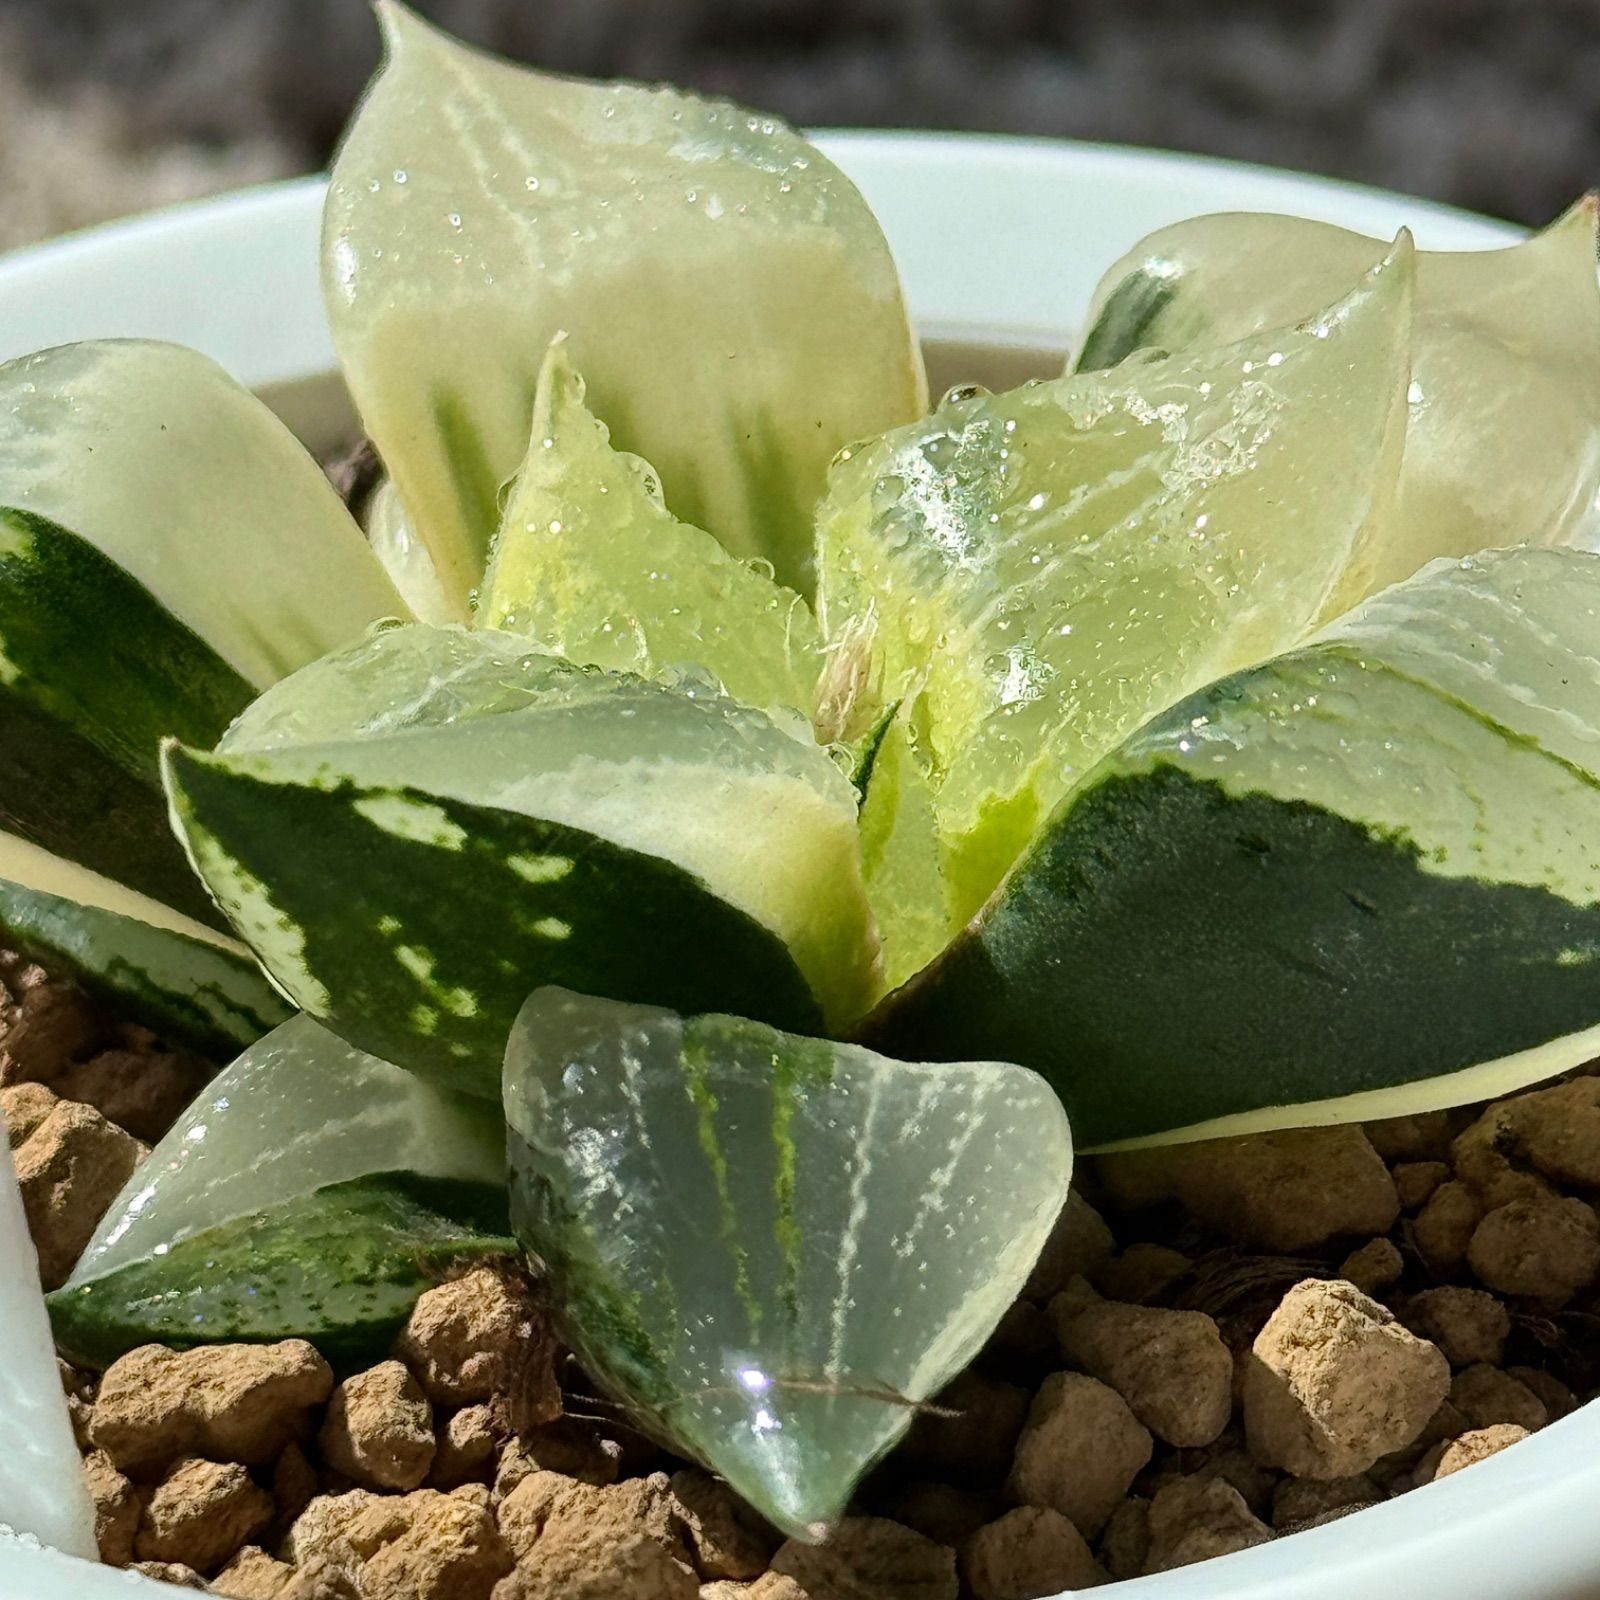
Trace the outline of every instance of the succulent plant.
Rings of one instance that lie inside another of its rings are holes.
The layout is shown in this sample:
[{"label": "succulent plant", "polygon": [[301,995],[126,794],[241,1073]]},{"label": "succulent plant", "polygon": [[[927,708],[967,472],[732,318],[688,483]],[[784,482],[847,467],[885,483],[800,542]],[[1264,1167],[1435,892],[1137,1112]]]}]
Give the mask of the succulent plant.
[{"label": "succulent plant", "polygon": [[928,413],[920,358],[887,245],[860,195],[821,154],[777,120],[682,93],[551,77],[480,56],[386,3],[389,57],[334,166],[323,241],[328,307],[346,379],[386,473],[360,528],[310,458],[262,404],[195,353],[129,341],[50,350],[0,369],[0,935],[203,1053],[237,1055],[140,1169],[51,1307],[61,1347],[93,1364],[140,1342],[307,1336],[352,1361],[385,1342],[422,1286],[457,1262],[524,1250],[541,1273],[568,1342],[648,1432],[712,1467],[791,1533],[825,1532],[864,1471],[983,1344],[1040,1250],[1082,1148],[1350,1118],[1476,1099],[1577,1063],[1600,1044],[1597,609],[1594,210],[1585,206],[1520,250],[1448,259],[1279,219],[1204,219],[1156,237],[1107,279],[1075,371],[1004,394],[955,391]]}]

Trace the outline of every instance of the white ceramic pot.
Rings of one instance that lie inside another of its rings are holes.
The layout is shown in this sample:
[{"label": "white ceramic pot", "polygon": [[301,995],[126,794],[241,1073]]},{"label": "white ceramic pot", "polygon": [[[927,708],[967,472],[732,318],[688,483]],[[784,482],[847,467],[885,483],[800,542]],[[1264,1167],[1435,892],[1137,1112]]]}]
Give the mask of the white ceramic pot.
[{"label": "white ceramic pot", "polygon": [[[1042,141],[908,134],[833,134],[820,141],[860,186],[887,230],[919,322],[929,336],[1042,349],[1065,348],[1100,271],[1147,231],[1197,212],[1246,208],[1299,213],[1384,237],[1409,224],[1424,248],[1487,248],[1516,238],[1509,227],[1429,204],[1338,183],[1188,157]],[[318,290],[317,247],[321,182],[305,179],[156,214],[55,242],[0,261],[0,360],[52,344],[97,336],[136,335],[186,342],[216,357],[247,383],[282,393],[332,370],[332,354]],[[1481,1465],[1343,1521],[1216,1561],[1121,1586],[1137,1600],[1384,1600],[1578,1600],[1600,1594],[1600,1411],[1592,1405]],[[0,1548],[0,1600],[124,1600],[133,1592],[178,1594],[48,1551],[16,1544]]]}]

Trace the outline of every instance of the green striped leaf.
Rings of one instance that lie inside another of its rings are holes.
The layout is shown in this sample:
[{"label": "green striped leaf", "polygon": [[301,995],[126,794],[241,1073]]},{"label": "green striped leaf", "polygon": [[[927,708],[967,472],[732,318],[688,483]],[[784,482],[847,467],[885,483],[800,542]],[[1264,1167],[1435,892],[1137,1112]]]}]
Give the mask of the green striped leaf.
[{"label": "green striped leaf", "polygon": [[353,1049],[308,1019],[299,1016],[257,1043],[214,1079],[130,1180],[107,1214],[67,1284],[48,1298],[59,1345],[74,1359],[100,1367],[135,1345],[156,1341],[182,1348],[200,1343],[307,1338],[338,1362],[381,1356],[418,1294],[461,1260],[507,1252],[502,1136],[495,1116],[479,1103],[444,1095],[391,1065]]},{"label": "green striped leaf", "polygon": [[780,121],[671,89],[596,83],[524,70],[455,43],[391,0],[379,0],[388,56],[349,130],[334,167],[324,224],[324,282],[335,343],[358,406],[464,620],[499,518],[498,491],[525,455],[536,375],[553,336],[566,329],[595,407],[619,446],[654,463],[673,512],[718,536],[737,557],[768,559],[782,581],[804,590],[810,579],[813,510],[829,459],[844,443],[918,416],[926,401],[921,361],[883,234],[855,188],[817,151]]},{"label": "green striped leaf", "polygon": [[10,834],[0,833],[0,944],[41,963],[57,976],[70,977],[104,1000],[112,1014],[142,1022],[163,1037],[214,1058],[228,1056],[283,1021],[291,1014],[246,947],[160,902]]},{"label": "green striped leaf", "polygon": [[[1596,277],[1596,201],[1589,195],[1547,230],[1514,248],[1482,252],[1422,252],[1418,257],[1408,432],[1396,515],[1375,552],[1370,590],[1406,577],[1430,559],[1526,541],[1593,548],[1600,534],[1600,293]],[[1108,270],[1096,291],[1077,370],[1108,368],[1141,347],[1177,352],[1212,346],[1311,316],[1385,249],[1379,242],[1320,222],[1280,215],[1233,213],[1189,219],[1153,233]]]},{"label": "green striped leaf", "polygon": [[883,706],[919,689],[924,698],[945,880],[959,921],[977,911],[1060,798],[1147,716],[1217,676],[1299,642],[1318,622],[1335,613],[1385,516],[1404,440],[1412,250],[1403,238],[1386,265],[1312,322],[1190,352],[996,394],[960,390],[926,419],[846,452],[835,467],[819,519],[820,611],[829,640],[869,655],[862,696]]},{"label": "green striped leaf", "polygon": [[723,1015],[691,1018],[546,989],[528,1000],[507,1051],[505,1093],[514,1226],[532,1255],[551,1275],[566,1339],[586,1364],[656,1435],[720,1473],[735,1490],[787,1533],[814,1540],[840,1515],[861,1473],[904,1433],[916,1410],[975,1355],[1021,1288],[1067,1192],[1072,1146],[1059,1103],[1033,1073],[989,1061],[923,1068]]},{"label": "green striped leaf", "polygon": [[[209,745],[252,698],[253,688],[129,574],[85,539],[36,513],[0,508],[0,820],[20,836],[208,921],[215,914],[171,834],[159,781],[159,744],[165,735]],[[17,485],[6,481],[0,461],[0,494]]]},{"label": "green striped leaf", "polygon": [[55,597],[84,653],[111,647],[99,635],[108,615],[130,631],[129,658],[157,641],[130,635],[155,611],[166,612],[239,676],[258,689],[356,636],[379,618],[407,615],[402,602],[320,468],[269,409],[208,358],[180,346],[114,339],[49,349],[0,366],[0,504],[31,512],[69,529],[149,594],[125,622],[114,612],[100,578],[80,554],[65,571],[41,569],[37,582],[70,585]]},{"label": "green striped leaf", "polygon": [[199,873],[264,966],[299,1005],[357,1044],[472,1093],[496,1098],[505,1037],[529,988],[548,982],[696,1011],[729,1004],[802,1030],[859,1016],[877,990],[876,948],[856,855],[854,790],[809,734],[722,697],[711,685],[654,683],[572,666],[504,633],[411,625],[382,631],[271,689],[234,726],[214,754],[169,748],[166,768],[174,815]]},{"label": "green striped leaf", "polygon": [[1163,713],[1122,746],[1064,806],[985,914],[942,960],[887,1004],[869,1034],[886,1048],[960,1056],[976,1041],[1043,1072],[1062,1095],[1084,1145],[1166,1141],[1401,1114],[1495,1097],[1600,1054],[1600,670],[1593,644],[1600,621],[1600,555],[1521,548],[1432,566],[1336,623],[1303,648],[1211,686]]},{"label": "green striped leaf", "polygon": [[567,361],[564,337],[553,343],[542,369],[528,454],[507,502],[477,615],[483,625],[519,633],[573,661],[649,676],[674,666],[698,666],[711,672],[732,696],[759,707],[791,707],[811,716],[823,663],[822,644],[814,617],[802,597],[727,552],[712,536],[675,518],[662,501],[659,480],[646,462],[611,447],[607,428],[584,405],[584,386]]}]

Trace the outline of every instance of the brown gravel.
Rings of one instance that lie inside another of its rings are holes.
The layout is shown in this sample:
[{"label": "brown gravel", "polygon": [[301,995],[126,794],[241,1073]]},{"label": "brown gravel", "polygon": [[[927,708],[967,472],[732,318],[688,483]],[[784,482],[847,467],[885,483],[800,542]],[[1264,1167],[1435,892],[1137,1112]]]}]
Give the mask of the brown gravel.
[{"label": "brown gravel", "polygon": [[342,1381],[334,1390],[318,1441],[326,1464],[362,1487],[407,1491],[419,1487],[430,1471],[436,1451],[432,1406],[405,1365],[393,1359]]},{"label": "brown gravel", "polygon": [[1062,1515],[1046,1508],[1021,1507],[982,1527],[967,1541],[961,1555],[961,1571],[975,1600],[1034,1600],[1040,1596],[1094,1587],[1108,1580],[1077,1528]]},{"label": "brown gravel", "polygon": [[134,1543],[140,1560],[182,1563],[204,1574],[215,1571],[270,1524],[274,1509],[271,1495],[254,1483],[244,1465],[186,1458],[174,1464],[149,1495]]},{"label": "brown gravel", "polygon": [[1382,1457],[1413,1443],[1445,1396],[1450,1384],[1448,1364],[1436,1347],[1410,1333],[1380,1304],[1345,1282],[1309,1280],[1290,1290],[1254,1342],[1242,1385],[1244,1417],[1251,1450],[1258,1460],[1303,1477],[1329,1479],[1364,1472]]},{"label": "brown gravel", "polygon": [[118,1359],[106,1372],[98,1391],[90,1430],[92,1441],[124,1471],[136,1477],[149,1473],[188,1453],[202,1453],[213,1459],[259,1467],[271,1463],[290,1442],[308,1431],[311,1409],[327,1401],[334,1383],[330,1365],[304,1340],[291,1340],[270,1346],[224,1345],[177,1353],[160,1346],[141,1346]]},{"label": "brown gravel", "polygon": [[38,1256],[40,1275],[46,1289],[63,1284],[107,1208],[149,1149],[87,1104],[60,1099],[11,1153],[29,1227]]},{"label": "brown gravel", "polygon": [[[249,1600],[957,1600],[1016,1600],[1177,1567],[1339,1517],[1482,1460],[1568,1412],[1600,1384],[1591,1328],[1600,1312],[1600,1079],[1582,1076],[1476,1109],[1087,1161],[1026,1289],[986,1351],[864,1487],[858,1509],[824,1548],[782,1541],[713,1477],[625,1431],[563,1415],[544,1316],[517,1279],[482,1270],[424,1295],[389,1359],[339,1383],[309,1344],[129,1352],[98,1381],[62,1367],[105,1556]],[[141,1030],[108,1026],[70,987],[0,958],[0,1103],[18,1159],[44,1134],[28,1163],[46,1269],[63,1273],[114,1185],[85,1153],[92,1137],[125,1155],[162,1132],[200,1069]],[[598,1409],[574,1370],[577,1412]]]},{"label": "brown gravel", "polygon": [[1117,1392],[1098,1380],[1075,1373],[1057,1373],[1046,1379],[1036,1396],[1018,1444],[1008,1489],[1019,1503],[1055,1509],[1072,1521],[1087,1539],[1098,1535],[1115,1507],[1152,1456],[1152,1436]]}]

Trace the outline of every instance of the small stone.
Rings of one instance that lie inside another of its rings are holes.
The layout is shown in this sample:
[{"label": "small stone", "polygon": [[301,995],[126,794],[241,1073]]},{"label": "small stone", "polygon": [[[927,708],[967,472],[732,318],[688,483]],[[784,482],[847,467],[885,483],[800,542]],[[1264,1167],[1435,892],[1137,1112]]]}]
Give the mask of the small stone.
[{"label": "small stone", "polygon": [[1238,1244],[1262,1250],[1291,1253],[1315,1247],[1344,1234],[1375,1235],[1386,1233],[1399,1216],[1399,1201],[1389,1171],[1357,1125],[1282,1131],[1100,1157],[1099,1170],[1108,1188],[1121,1203],[1135,1207],[1173,1199]]},{"label": "small stone", "polygon": [[1036,1507],[1020,1507],[978,1530],[967,1542],[961,1556],[961,1568],[975,1600],[1034,1600],[1038,1597],[1094,1587],[1108,1580],[1075,1525],[1055,1510]]},{"label": "small stone", "polygon": [[108,1119],[143,1141],[154,1142],[161,1138],[207,1080],[208,1069],[202,1064],[167,1050],[116,1047],[69,1066],[55,1083],[62,1096],[91,1104]]},{"label": "small stone", "polygon": [[1515,1365],[1505,1369],[1508,1375],[1516,1379],[1537,1396],[1544,1405],[1551,1421],[1559,1420],[1577,1408],[1578,1401],[1573,1391],[1548,1371],[1529,1366]]},{"label": "small stone", "polygon": [[1244,1417],[1250,1450],[1257,1460],[1304,1477],[1331,1479],[1357,1474],[1415,1440],[1449,1390],[1449,1367],[1442,1353],[1401,1326],[1383,1307],[1347,1283],[1306,1280],[1289,1290],[1254,1342],[1243,1386]]},{"label": "small stone", "polygon": [[1150,1542],[1149,1525],[1149,1500],[1135,1496],[1120,1502],[1107,1522],[1099,1544],[1098,1554],[1100,1563],[1114,1580],[1124,1581],[1141,1575],[1147,1562]]},{"label": "small stone", "polygon": [[670,1557],[692,1571],[685,1532],[665,1473],[599,1488],[553,1473],[541,1472],[524,1479],[497,1507],[500,1531],[517,1562],[527,1562],[537,1553],[539,1564],[554,1564],[557,1550],[567,1551],[560,1564],[574,1569],[581,1565],[576,1553],[616,1542],[622,1535],[640,1530],[654,1539]]},{"label": "small stone", "polygon": [[[579,1550],[559,1549],[533,1563],[523,1563],[493,1590],[493,1600],[696,1600],[702,1591],[691,1569],[667,1555],[655,1541],[638,1532],[624,1531],[606,1545]],[[732,1586],[741,1597],[756,1593],[741,1586]]]},{"label": "small stone", "polygon": [[765,1571],[777,1541],[722,1481],[699,1469],[690,1468],[678,1471],[670,1480],[674,1512],[687,1537],[692,1562],[701,1579],[753,1579]]},{"label": "small stone", "polygon": [[119,1190],[149,1150],[88,1105],[63,1100],[58,1102],[12,1155],[29,1229],[38,1255],[41,1282],[47,1290],[62,1285]]},{"label": "small stone", "polygon": [[1365,1473],[1322,1481],[1306,1478],[1288,1478],[1279,1484],[1273,1496],[1271,1520],[1275,1530],[1297,1528],[1314,1521],[1332,1511],[1353,1509],[1377,1503],[1386,1497],[1384,1493]]},{"label": "small stone", "polygon": [[1059,1329],[1063,1354],[1122,1395],[1138,1420],[1158,1438],[1181,1448],[1208,1445],[1226,1428],[1232,1412],[1233,1359],[1212,1318],[1199,1312],[1126,1305],[1104,1300],[1072,1317]]},{"label": "small stone", "polygon": [[1442,1160],[1448,1155],[1456,1124],[1450,1111],[1436,1111],[1369,1122],[1363,1125],[1364,1132],[1381,1157],[1388,1162]]},{"label": "small stone", "polygon": [[184,1454],[203,1454],[216,1460],[266,1466],[308,1425],[310,1409],[328,1399],[333,1383],[331,1368],[304,1340],[287,1340],[274,1345],[207,1345],[182,1353],[154,1345],[138,1347],[116,1360],[102,1378],[90,1430],[93,1443],[108,1454],[120,1469],[136,1476],[153,1471]]},{"label": "small stone", "polygon": [[246,1468],[237,1463],[219,1463],[187,1457],[175,1464],[151,1493],[137,1533],[136,1548],[141,1560],[183,1563],[204,1574],[217,1569],[270,1523],[274,1509],[271,1496],[253,1482]]},{"label": "small stone", "polygon": [[409,1490],[421,1485],[433,1461],[436,1446],[431,1405],[404,1364],[394,1359],[347,1378],[334,1389],[319,1441],[326,1463],[358,1484],[376,1489]]},{"label": "small stone", "polygon": [[913,1529],[936,1543],[958,1548],[995,1515],[996,1508],[991,1497],[943,1483],[926,1480],[914,1480],[900,1486],[883,1500],[880,1509],[882,1514]]},{"label": "small stone", "polygon": [[1588,1189],[1600,1188],[1600,1078],[1585,1075],[1548,1088],[1522,1094],[1489,1108],[1468,1133],[1477,1133],[1479,1141],[1492,1144],[1514,1165],[1531,1169],[1558,1186]]},{"label": "small stone", "polygon": [[46,1119],[58,1103],[58,1096],[41,1082],[23,1082],[0,1088],[0,1112],[4,1116],[9,1138],[9,1148],[14,1150],[21,1146]]},{"label": "small stone", "polygon": [[1340,1266],[1338,1275],[1342,1280],[1353,1284],[1364,1293],[1373,1295],[1397,1282],[1404,1273],[1404,1260],[1397,1246],[1387,1238],[1375,1238],[1348,1255]]},{"label": "small stone", "polygon": [[1391,1169],[1402,1211],[1411,1212],[1420,1208],[1451,1175],[1451,1169],[1445,1161],[1400,1162]]},{"label": "small stone", "polygon": [[1600,1276],[1600,1221],[1589,1206],[1575,1198],[1514,1200],[1487,1213],[1472,1234],[1467,1254],[1472,1270],[1485,1285],[1503,1293],[1540,1299],[1552,1305],[1562,1305]]},{"label": "small stone", "polygon": [[986,1486],[1003,1476],[1012,1457],[1029,1409],[1030,1398],[1026,1390],[968,1369],[936,1396],[940,1413],[926,1410],[917,1417],[901,1449],[904,1458],[928,1475],[955,1482]]},{"label": "small stone", "polygon": [[230,1597],[234,1600],[276,1600],[293,1576],[294,1570],[289,1564],[275,1559],[256,1545],[243,1547],[210,1583],[212,1592]]},{"label": "small stone", "polygon": [[429,1398],[439,1404],[462,1405],[490,1400],[518,1359],[520,1344],[529,1337],[530,1309],[499,1272],[481,1267],[463,1277],[425,1292],[418,1300],[396,1344],[396,1354],[409,1365]]},{"label": "small stone", "polygon": [[1049,1300],[1074,1276],[1090,1277],[1115,1252],[1115,1242],[1110,1230],[1098,1212],[1073,1189],[1069,1193],[1023,1291],[1024,1297],[1041,1302]]},{"label": "small stone", "polygon": [[462,1408],[451,1415],[440,1433],[430,1473],[430,1483],[442,1489],[452,1489],[471,1483],[487,1483],[494,1468],[499,1436],[492,1407],[486,1403]]},{"label": "small stone", "polygon": [[[381,1497],[369,1491],[357,1489],[338,1494],[325,1494],[314,1497],[292,1525],[283,1545],[283,1556],[297,1566],[303,1566],[319,1553],[338,1545],[346,1544],[349,1531],[367,1510],[384,1503]],[[389,1502],[398,1506],[399,1500]]]},{"label": "small stone", "polygon": [[1529,1430],[1514,1424],[1498,1424],[1465,1433],[1447,1445],[1432,1477],[1441,1478],[1474,1464],[1529,1436]]},{"label": "small stone", "polygon": [[1142,1242],[1130,1245],[1116,1257],[1102,1265],[1092,1277],[1093,1286],[1110,1300],[1133,1304],[1145,1304],[1154,1300],[1193,1267],[1191,1260],[1179,1251],[1157,1243]]},{"label": "small stone", "polygon": [[1009,1493],[1023,1504],[1049,1507],[1069,1518],[1086,1538],[1095,1538],[1153,1452],[1151,1436],[1118,1393],[1100,1380],[1074,1373],[1057,1373],[1046,1379],[1034,1399],[1018,1445],[1009,1482]]},{"label": "small stone", "polygon": [[1547,1180],[1527,1167],[1517,1154],[1513,1126],[1518,1101],[1512,1100],[1491,1105],[1452,1143],[1451,1160],[1455,1179],[1468,1185],[1486,1211],[1516,1200],[1552,1199],[1554,1192]]},{"label": "small stone", "polygon": [[103,1040],[103,1027],[92,1004],[83,993],[68,983],[47,979],[23,990],[17,1012],[0,1041],[0,1086],[36,1080],[50,1084],[72,1062],[92,1052]]},{"label": "small stone", "polygon": [[698,1592],[698,1600],[748,1600],[753,1591],[750,1585],[728,1580],[717,1580],[701,1585]]},{"label": "small stone", "polygon": [[1486,1364],[1479,1363],[1467,1367],[1455,1377],[1450,1389],[1449,1400],[1467,1421],[1471,1429],[1480,1430],[1499,1425],[1517,1425],[1529,1433],[1545,1426],[1549,1419],[1545,1406],[1535,1393],[1511,1375]]},{"label": "small stone", "polygon": [[129,1479],[119,1472],[105,1452],[92,1450],[83,1458],[84,1477],[94,1504],[96,1539],[101,1561],[111,1566],[126,1566],[133,1557],[135,1538],[142,1515],[142,1505],[138,1493]]},{"label": "small stone", "polygon": [[1412,1238],[1426,1265],[1435,1273],[1447,1273],[1459,1267],[1465,1259],[1469,1243],[1483,1214],[1483,1206],[1466,1184],[1450,1180],[1435,1190],[1412,1224]]},{"label": "small stone", "polygon": [[144,1577],[176,1587],[207,1591],[209,1586],[201,1574],[185,1564],[160,1561],[134,1561],[127,1569]]},{"label": "small stone", "polygon": [[1159,1490],[1151,1501],[1149,1517],[1150,1545],[1145,1568],[1147,1574],[1166,1571],[1250,1547],[1273,1538],[1272,1530],[1252,1513],[1236,1489],[1218,1477],[1180,1479]]},{"label": "small stone", "polygon": [[599,1437],[589,1428],[565,1419],[513,1439],[504,1449],[499,1459],[494,1482],[494,1502],[503,1501],[524,1479],[540,1471],[554,1472],[598,1487],[618,1481],[622,1449],[616,1441]]},{"label": "small stone", "polygon": [[783,1544],[773,1558],[771,1572],[757,1583],[751,1600],[768,1600],[779,1591],[772,1578],[789,1579],[806,1600],[956,1600],[959,1592],[955,1553],[894,1522],[870,1517],[846,1517],[839,1522],[825,1544],[815,1545],[792,1540]]},{"label": "small stone", "polygon": [[346,1547],[360,1561],[359,1580],[362,1600],[487,1600],[496,1583],[511,1570],[512,1557],[488,1510],[469,1501],[431,1488],[400,1495],[374,1495],[358,1490],[313,1501],[291,1531],[284,1552],[300,1565],[321,1554],[340,1559]]},{"label": "small stone", "polygon": [[1443,1286],[1422,1291],[1409,1300],[1403,1318],[1412,1331],[1436,1344],[1454,1367],[1465,1367],[1480,1363],[1499,1365],[1511,1327],[1510,1316],[1499,1300],[1482,1290],[1457,1286]]},{"label": "small stone", "polygon": [[294,1568],[290,1578],[274,1600],[367,1600],[367,1592],[361,1580],[362,1565],[359,1557],[346,1545],[341,1544],[313,1555],[303,1564]]}]

